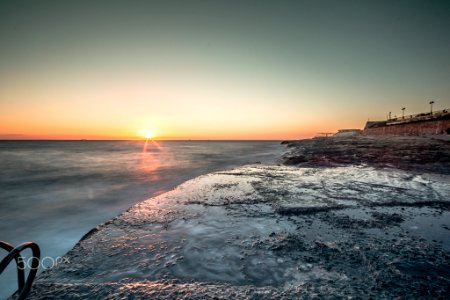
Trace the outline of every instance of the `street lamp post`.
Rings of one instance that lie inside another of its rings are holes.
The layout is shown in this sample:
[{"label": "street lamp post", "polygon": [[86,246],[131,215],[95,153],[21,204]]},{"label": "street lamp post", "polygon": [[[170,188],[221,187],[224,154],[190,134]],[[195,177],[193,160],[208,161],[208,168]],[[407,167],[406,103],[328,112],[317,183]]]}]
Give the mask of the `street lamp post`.
[{"label": "street lamp post", "polygon": [[404,106],[402,109],[402,119],[404,119],[404,113],[406,108]]},{"label": "street lamp post", "polygon": [[431,101],[429,102],[430,106],[430,113],[432,116],[433,112],[433,104],[436,102],[433,101]]}]

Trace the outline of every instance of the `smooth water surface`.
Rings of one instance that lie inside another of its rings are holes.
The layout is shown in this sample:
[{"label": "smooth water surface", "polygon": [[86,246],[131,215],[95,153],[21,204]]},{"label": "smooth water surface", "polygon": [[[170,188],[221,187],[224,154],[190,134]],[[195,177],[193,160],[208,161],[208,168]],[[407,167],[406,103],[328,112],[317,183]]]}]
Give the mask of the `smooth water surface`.
[{"label": "smooth water surface", "polygon": [[[41,248],[42,256],[55,258],[64,254],[90,229],[127,209],[131,205],[171,189],[183,182],[199,175],[240,165],[257,162],[274,163],[284,149],[277,141],[151,141],[147,142],[141,141],[0,141],[0,239],[15,245],[31,240],[37,242]],[[14,272],[10,269],[0,277],[0,298],[4,297],[16,289],[16,280]]]}]

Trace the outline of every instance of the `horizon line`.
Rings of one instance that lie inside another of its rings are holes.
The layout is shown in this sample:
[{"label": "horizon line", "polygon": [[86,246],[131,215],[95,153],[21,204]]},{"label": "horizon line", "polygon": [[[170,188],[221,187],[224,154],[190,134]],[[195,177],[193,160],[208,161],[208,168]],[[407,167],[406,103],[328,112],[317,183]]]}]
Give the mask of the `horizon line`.
[{"label": "horizon line", "polygon": [[290,139],[0,139],[0,141],[145,141],[199,141],[275,141],[292,140]]}]

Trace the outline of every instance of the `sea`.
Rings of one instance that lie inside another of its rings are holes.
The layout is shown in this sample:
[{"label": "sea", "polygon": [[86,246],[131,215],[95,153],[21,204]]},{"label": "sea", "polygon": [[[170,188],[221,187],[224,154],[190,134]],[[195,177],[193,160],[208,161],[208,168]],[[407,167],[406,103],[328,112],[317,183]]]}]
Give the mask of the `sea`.
[{"label": "sea", "polygon": [[[91,229],[117,215],[136,203],[168,191],[185,181],[203,174],[252,163],[275,164],[285,149],[278,141],[87,141],[0,141],[0,239],[15,246],[27,241],[35,241],[41,249],[41,257],[47,257],[46,264],[51,264],[68,251]],[[4,299],[17,289],[17,280],[14,267],[10,265],[0,276],[0,299]],[[7,252],[0,250],[0,260]]]}]

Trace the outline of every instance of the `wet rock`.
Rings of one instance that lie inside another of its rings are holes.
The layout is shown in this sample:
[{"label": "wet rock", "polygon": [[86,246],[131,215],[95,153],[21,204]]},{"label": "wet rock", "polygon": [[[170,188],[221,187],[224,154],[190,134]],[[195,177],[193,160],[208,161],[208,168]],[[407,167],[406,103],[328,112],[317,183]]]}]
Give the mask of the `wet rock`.
[{"label": "wet rock", "polygon": [[284,163],[287,165],[295,165],[306,162],[308,161],[305,156],[297,155],[293,155],[295,156],[289,156],[285,158]]},{"label": "wet rock", "polygon": [[298,252],[304,251],[308,249],[308,247],[304,241],[302,236],[298,235],[290,234],[286,235],[283,235],[278,237],[272,241],[272,245],[268,248],[275,251],[283,251],[287,252],[300,251]]},{"label": "wet rock", "polygon": [[373,212],[372,216],[376,221],[381,222],[386,226],[388,226],[392,224],[396,224],[401,222],[405,220],[404,219],[401,215],[395,213],[393,214],[389,214],[377,212]]},{"label": "wet rock", "polygon": [[450,244],[448,240],[450,213],[447,206],[434,207],[437,201],[444,204],[450,203],[449,175],[413,174],[398,170],[381,170],[369,167],[353,166],[330,168],[305,168],[257,165],[205,175],[186,182],[174,190],[138,204],[86,235],[66,256],[67,262],[39,275],[29,299],[52,298],[99,298],[202,299],[206,298],[273,299],[312,298],[328,294],[332,298],[402,298],[443,298],[449,294]]}]

